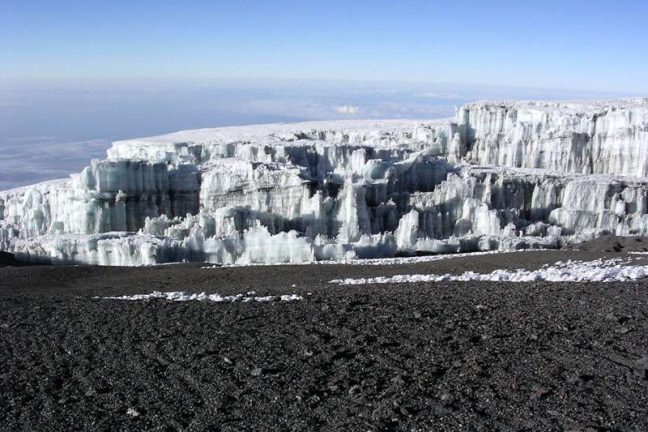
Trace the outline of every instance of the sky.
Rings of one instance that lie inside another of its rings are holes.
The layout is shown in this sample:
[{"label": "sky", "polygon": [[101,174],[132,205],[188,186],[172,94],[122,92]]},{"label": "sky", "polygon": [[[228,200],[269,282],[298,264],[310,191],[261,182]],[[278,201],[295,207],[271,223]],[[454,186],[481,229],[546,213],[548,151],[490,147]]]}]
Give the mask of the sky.
[{"label": "sky", "polygon": [[479,99],[568,99],[648,96],[648,57],[646,53],[648,1],[546,0],[542,2],[498,1],[329,0],[325,1],[173,0],[0,0],[0,190],[79,172],[93,158],[103,158],[111,141],[187,129],[259,123],[358,118],[438,118],[452,116],[458,105]]},{"label": "sky", "polygon": [[512,0],[473,1],[363,0],[292,1],[238,0],[113,0],[109,1],[65,0],[0,0],[0,69],[2,78],[211,78],[420,81],[648,93],[648,60],[645,44],[648,39],[648,2],[644,0],[546,0],[539,2]]}]

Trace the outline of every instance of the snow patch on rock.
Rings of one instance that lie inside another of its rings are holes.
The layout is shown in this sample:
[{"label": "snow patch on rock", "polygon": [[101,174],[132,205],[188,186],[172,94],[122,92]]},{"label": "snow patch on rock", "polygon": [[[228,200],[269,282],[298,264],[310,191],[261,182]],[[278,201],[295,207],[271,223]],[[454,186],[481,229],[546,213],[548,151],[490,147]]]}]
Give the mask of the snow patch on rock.
[{"label": "snow patch on rock", "polygon": [[628,265],[628,261],[618,259],[600,260],[590,261],[576,261],[558,262],[552,265],[546,265],[537,270],[527,270],[523,269],[511,270],[503,270],[499,269],[485,274],[468,271],[459,275],[443,274],[445,275],[427,274],[399,275],[388,277],[334,279],[330,283],[346,285],[380,284],[399,283],[434,282],[469,281],[514,282],[536,282],[540,281],[559,282],[608,282],[637,280],[648,276],[648,265]]},{"label": "snow patch on rock", "polygon": [[166,292],[155,291],[148,294],[142,294],[107,297],[94,297],[95,299],[112,300],[142,301],[153,300],[162,300],[182,302],[191,301],[205,301],[218,303],[229,302],[265,302],[280,301],[287,302],[303,300],[303,297],[296,294],[283,295],[277,296],[255,296],[256,292],[251,292],[244,294],[229,295],[223,296],[219,294],[194,293],[190,293],[182,291]]}]

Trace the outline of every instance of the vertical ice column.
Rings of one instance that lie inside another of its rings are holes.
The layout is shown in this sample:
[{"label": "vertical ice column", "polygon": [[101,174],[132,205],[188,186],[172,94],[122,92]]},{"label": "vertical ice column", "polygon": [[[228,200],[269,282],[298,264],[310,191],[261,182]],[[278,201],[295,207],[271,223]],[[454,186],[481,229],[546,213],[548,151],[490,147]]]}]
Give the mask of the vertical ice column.
[{"label": "vertical ice column", "polygon": [[362,184],[354,184],[349,180],[344,185],[337,202],[336,211],[336,221],[339,227],[337,238],[341,241],[346,242],[350,242],[357,241],[362,235],[370,232],[371,227],[369,214],[365,199],[365,191]]},{"label": "vertical ice column", "polygon": [[412,209],[400,219],[398,227],[395,234],[398,251],[407,252],[411,252],[415,251],[416,243],[418,238],[419,224],[419,214],[416,210]]}]

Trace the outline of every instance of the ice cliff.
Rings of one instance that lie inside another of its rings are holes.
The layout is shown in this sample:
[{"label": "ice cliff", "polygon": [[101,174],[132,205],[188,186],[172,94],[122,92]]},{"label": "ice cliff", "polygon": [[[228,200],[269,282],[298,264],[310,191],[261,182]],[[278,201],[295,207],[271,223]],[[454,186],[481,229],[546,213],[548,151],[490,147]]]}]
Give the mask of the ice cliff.
[{"label": "ice cliff", "polygon": [[0,250],[11,251],[24,260],[111,265],[140,265],[180,261],[196,261],[225,264],[292,263],[401,255],[532,248],[550,248],[603,234],[648,235],[648,98],[593,103],[521,102],[477,102],[459,108],[455,119],[436,121],[355,121],[265,125],[184,131],[155,137],[114,142],[105,160],[96,160],[72,178],[0,192]]}]

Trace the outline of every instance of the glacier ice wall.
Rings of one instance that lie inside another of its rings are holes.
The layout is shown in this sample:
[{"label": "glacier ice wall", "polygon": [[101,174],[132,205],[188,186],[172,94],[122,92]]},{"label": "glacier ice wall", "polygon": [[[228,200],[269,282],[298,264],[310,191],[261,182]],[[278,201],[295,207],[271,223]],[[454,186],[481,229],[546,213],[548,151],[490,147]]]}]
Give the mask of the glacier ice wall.
[{"label": "glacier ice wall", "polygon": [[69,179],[0,192],[0,248],[30,261],[111,265],[146,265],[165,262],[194,261],[219,264],[290,263],[417,254],[555,247],[606,233],[622,235],[648,235],[648,99],[579,103],[533,102],[477,102],[459,108],[455,119],[436,121],[352,121],[265,125],[184,131],[156,137],[114,142],[105,160],[97,160]]}]

